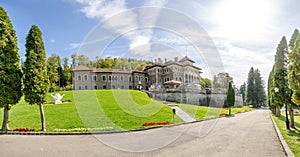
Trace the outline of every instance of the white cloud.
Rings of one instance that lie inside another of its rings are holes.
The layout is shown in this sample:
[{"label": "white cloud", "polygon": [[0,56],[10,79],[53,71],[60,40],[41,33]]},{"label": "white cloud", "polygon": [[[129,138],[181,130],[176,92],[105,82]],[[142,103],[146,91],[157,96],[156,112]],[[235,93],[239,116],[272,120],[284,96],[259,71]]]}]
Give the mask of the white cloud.
[{"label": "white cloud", "polygon": [[148,38],[150,37],[144,36],[136,36],[133,40],[130,45],[130,49],[132,49],[139,46],[149,44],[150,39]]},{"label": "white cloud", "polygon": [[50,40],[51,43],[55,43],[55,40],[53,39]]},{"label": "white cloud", "polygon": [[81,12],[82,12],[89,18],[106,19],[127,9],[126,6],[125,0],[111,0],[113,1],[105,0],[77,0],[75,1],[83,5],[82,9],[81,7]]},{"label": "white cloud", "polygon": [[[110,1],[102,0],[75,0],[84,6],[80,10],[89,18],[96,19],[103,22],[103,27],[108,28],[106,29],[112,30],[121,35],[125,37],[129,40],[130,49],[131,49],[142,44],[149,45],[151,39],[153,35],[153,29],[140,29],[139,27],[142,25],[151,25],[155,27],[156,19],[159,15],[159,10],[154,10],[149,13],[149,9],[130,10],[130,8],[127,8],[125,0],[114,0]],[[151,1],[145,1],[143,5],[145,6],[158,7],[162,7],[166,4],[167,0],[155,0]],[[151,49],[147,49],[144,51],[148,51]]]}]

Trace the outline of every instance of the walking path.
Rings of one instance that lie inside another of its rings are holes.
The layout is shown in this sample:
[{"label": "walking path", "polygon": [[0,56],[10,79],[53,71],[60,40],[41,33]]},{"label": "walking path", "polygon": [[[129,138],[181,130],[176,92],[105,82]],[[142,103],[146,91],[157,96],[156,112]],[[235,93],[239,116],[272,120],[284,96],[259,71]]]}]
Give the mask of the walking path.
[{"label": "walking path", "polygon": [[45,157],[60,156],[71,156],[75,157],[86,156],[158,156],[180,156],[227,157],[266,157],[270,156],[275,157],[282,157],[286,156],[281,146],[273,126],[268,110],[257,110],[251,112],[239,114],[232,117],[228,117],[171,127],[166,127],[141,131],[112,134],[76,136],[72,135],[66,136],[35,136],[3,135],[0,136],[0,146],[1,156],[18,156],[27,157],[41,156]]},{"label": "walking path", "polygon": [[175,105],[171,104],[172,105],[168,105],[173,109],[175,109],[175,111],[176,115],[180,117],[184,122],[192,122],[197,120],[194,118],[179,107]]}]

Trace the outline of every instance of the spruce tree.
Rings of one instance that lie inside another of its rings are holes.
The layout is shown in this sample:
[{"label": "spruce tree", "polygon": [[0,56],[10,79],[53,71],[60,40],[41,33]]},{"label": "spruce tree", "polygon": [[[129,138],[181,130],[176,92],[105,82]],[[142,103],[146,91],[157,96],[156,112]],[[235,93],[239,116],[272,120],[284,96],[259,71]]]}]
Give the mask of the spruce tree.
[{"label": "spruce tree", "polygon": [[28,35],[26,39],[26,59],[24,63],[24,89],[25,101],[32,105],[33,104],[37,104],[38,106],[39,104],[42,127],[42,131],[46,131],[46,123],[44,113],[43,104],[46,100],[46,98],[49,88],[49,80],[47,75],[46,58],[45,50],[41,32],[37,26],[33,25],[30,30]]},{"label": "spruce tree", "polygon": [[255,76],[254,69],[252,66],[248,74],[247,84],[246,93],[246,104],[249,105],[253,105],[255,102],[256,97],[255,96],[255,91],[254,82]]},{"label": "spruce tree", "polygon": [[20,58],[18,53],[17,40],[15,31],[7,14],[5,10],[0,5],[0,107],[4,107],[4,114],[2,126],[2,130],[8,130],[8,124],[9,112],[10,106],[18,103],[22,95],[22,72],[20,68]]},{"label": "spruce tree", "polygon": [[295,42],[296,42],[297,37],[299,33],[298,29],[295,29],[293,33],[289,42],[289,47],[291,51],[293,50]]},{"label": "spruce tree", "polygon": [[[299,64],[300,62],[297,63],[297,61],[295,65],[295,60],[293,56],[295,53],[296,55],[298,54],[294,52],[294,49],[297,53],[297,49],[295,44],[297,44],[296,42],[298,37],[299,37],[299,31],[296,29],[295,29],[289,43],[290,52],[288,55],[289,60],[288,61],[288,79],[289,83],[288,102],[290,105],[289,113],[290,113],[291,124],[291,128],[295,128],[294,111],[294,106],[297,105],[293,100],[293,96],[295,91],[291,86],[291,85],[295,85],[295,83],[292,82],[295,81],[295,76],[297,77],[294,72],[297,71],[297,65],[298,63],[298,70],[299,68]],[[296,84],[298,83],[299,83],[299,79],[300,77],[298,77],[298,80]],[[300,44],[296,45],[298,46]],[[299,59],[299,54],[298,57]],[[299,85],[298,88],[299,90]],[[291,78],[292,76],[292,80]]]},{"label": "spruce tree", "polygon": [[280,104],[284,104],[286,99],[286,92],[288,91],[287,76],[287,56],[286,56],[288,53],[287,42],[285,37],[282,37],[282,38],[277,48],[277,51],[275,57],[274,77],[273,86],[278,88],[279,90],[279,94],[276,94],[274,98],[274,102],[279,105]]},{"label": "spruce tree", "polygon": [[254,107],[260,107],[261,105],[265,105],[266,99],[266,94],[264,88],[264,83],[260,74],[260,73],[259,69],[256,69],[254,73],[254,84],[255,94],[256,100],[255,98],[256,103],[255,101],[256,106]]},{"label": "spruce tree", "polygon": [[[298,35],[293,46],[292,52],[288,55],[290,63],[288,67],[288,79],[289,87],[292,91],[291,98],[292,102],[291,104],[291,108],[292,110],[293,105],[293,103],[297,105],[300,105],[300,74],[299,76],[300,70],[300,35]],[[290,112],[291,116],[291,127],[295,128],[294,125],[293,117],[293,113],[291,114],[292,111]]]},{"label": "spruce tree", "polygon": [[231,107],[234,106],[235,102],[235,92],[231,82],[229,82],[227,93],[226,102],[229,108],[229,115],[231,115]]}]

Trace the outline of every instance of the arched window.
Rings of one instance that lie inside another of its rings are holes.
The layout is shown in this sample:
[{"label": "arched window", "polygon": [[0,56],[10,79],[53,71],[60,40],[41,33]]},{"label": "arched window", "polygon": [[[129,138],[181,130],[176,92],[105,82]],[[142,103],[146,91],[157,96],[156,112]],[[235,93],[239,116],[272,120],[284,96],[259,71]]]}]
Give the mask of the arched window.
[{"label": "arched window", "polygon": [[84,80],[87,81],[88,80],[88,76],[86,75],[84,75]]},{"label": "arched window", "polygon": [[96,86],[95,84],[94,89],[98,89],[97,84]]},{"label": "arched window", "polygon": [[81,76],[79,74],[78,79],[78,81],[81,81]]},{"label": "arched window", "polygon": [[87,86],[85,86],[85,89],[87,89]]},{"label": "arched window", "polygon": [[81,86],[79,86],[79,90],[81,90]]}]

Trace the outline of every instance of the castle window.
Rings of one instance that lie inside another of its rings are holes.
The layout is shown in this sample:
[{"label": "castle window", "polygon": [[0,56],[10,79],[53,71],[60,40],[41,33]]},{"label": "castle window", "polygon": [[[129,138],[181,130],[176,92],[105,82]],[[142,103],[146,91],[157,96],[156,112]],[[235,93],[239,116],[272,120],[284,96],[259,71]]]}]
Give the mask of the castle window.
[{"label": "castle window", "polygon": [[124,85],[123,86],[122,84],[121,89],[124,89]]},{"label": "castle window", "polygon": [[139,80],[137,75],[136,77],[136,81],[138,81]]},{"label": "castle window", "polygon": [[104,74],[102,77],[103,82],[104,81],[106,80],[106,76]]},{"label": "castle window", "polygon": [[97,84],[96,86],[95,84],[94,89],[98,89]]},{"label": "castle window", "polygon": [[97,80],[97,76],[95,74],[93,77],[94,82],[95,81]]},{"label": "castle window", "polygon": [[123,76],[120,76],[120,80],[123,81]]},{"label": "castle window", "polygon": [[111,81],[112,77],[111,79],[111,76],[108,76],[108,80]]},{"label": "castle window", "polygon": [[131,75],[128,79],[130,83],[132,80]]},{"label": "castle window", "polygon": [[87,89],[87,86],[85,86],[85,89]]},{"label": "castle window", "polygon": [[81,86],[79,86],[79,90],[81,90]]},{"label": "castle window", "polygon": [[81,76],[79,74],[78,79],[78,81],[81,81]]},{"label": "castle window", "polygon": [[86,75],[84,75],[84,80],[87,81],[88,80],[88,76]]}]

